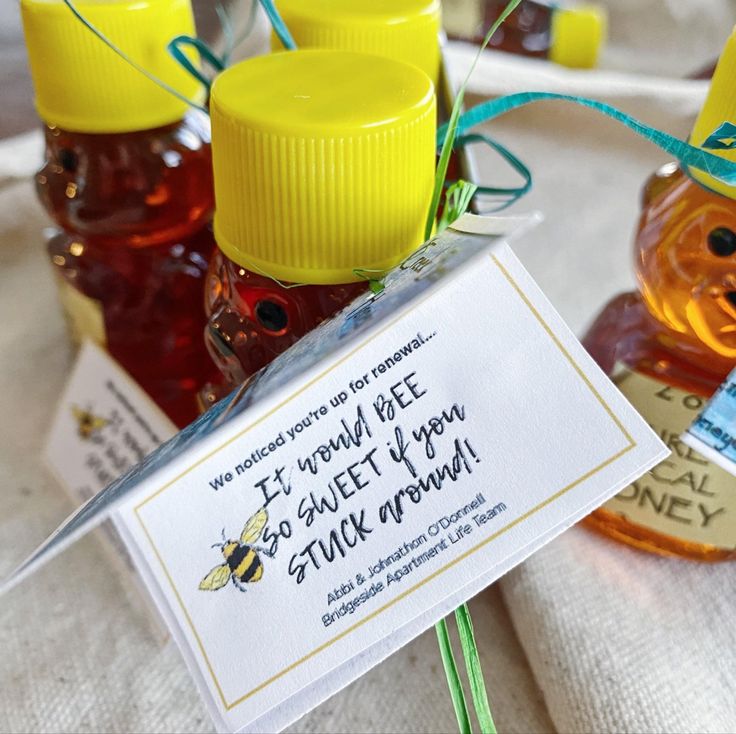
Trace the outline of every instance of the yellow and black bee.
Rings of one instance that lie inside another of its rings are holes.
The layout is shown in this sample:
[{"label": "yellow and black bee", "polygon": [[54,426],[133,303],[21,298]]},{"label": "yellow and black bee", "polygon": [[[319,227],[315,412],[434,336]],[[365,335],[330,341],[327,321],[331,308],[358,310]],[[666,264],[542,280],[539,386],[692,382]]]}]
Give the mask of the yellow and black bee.
[{"label": "yellow and black bee", "polygon": [[103,428],[109,423],[108,419],[96,416],[89,410],[85,410],[81,409],[75,405],[72,405],[71,409],[77,424],[78,435],[84,439],[89,439],[94,433]]},{"label": "yellow and black bee", "polygon": [[259,553],[272,558],[271,553],[265,549],[252,545],[259,539],[268,520],[268,514],[265,508],[262,508],[246,522],[239,541],[225,540],[223,531],[223,542],[211,546],[220,548],[227,563],[214,567],[199,584],[199,590],[210,591],[217,590],[225,586],[230,578],[239,591],[247,591],[245,584],[257,582],[263,577],[263,566]]}]

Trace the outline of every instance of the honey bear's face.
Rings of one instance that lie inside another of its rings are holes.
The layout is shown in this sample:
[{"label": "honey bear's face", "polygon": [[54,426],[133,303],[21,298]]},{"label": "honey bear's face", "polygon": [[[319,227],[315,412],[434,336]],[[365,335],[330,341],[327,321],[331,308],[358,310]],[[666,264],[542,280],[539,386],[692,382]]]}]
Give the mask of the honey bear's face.
[{"label": "honey bear's face", "polygon": [[645,190],[642,215],[637,240],[637,273],[642,294],[652,312],[671,329],[698,340],[723,357],[736,360],[736,201],[711,192],[689,178],[675,166],[667,166],[650,178]]},{"label": "honey bear's face", "polygon": [[286,287],[267,276],[251,272],[233,262],[216,248],[210,260],[205,290],[205,308],[208,318],[205,339],[209,352],[231,385],[238,385],[269,363],[307,333],[348,305],[368,288],[366,281],[332,285],[293,285]]}]

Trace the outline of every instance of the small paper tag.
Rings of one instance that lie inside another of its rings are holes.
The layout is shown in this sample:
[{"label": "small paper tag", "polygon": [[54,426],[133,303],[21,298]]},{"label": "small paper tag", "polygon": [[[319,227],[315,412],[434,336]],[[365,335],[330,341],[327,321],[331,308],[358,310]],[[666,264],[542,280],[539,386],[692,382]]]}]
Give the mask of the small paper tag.
[{"label": "small paper tag", "polygon": [[[85,340],[58,404],[55,417],[48,435],[44,450],[45,463],[76,504],[83,504],[129,470],[176,433],[176,428],[142,389],[107,352],[90,340]],[[127,571],[137,577],[137,573],[125,547],[111,522],[102,527],[111,558]]]},{"label": "small paper tag", "polygon": [[176,428],[141,388],[104,350],[91,341],[85,340],[57,408],[57,412],[45,445],[44,457],[47,464],[77,501],[85,501],[144,459],[150,453],[176,433]]},{"label": "small paper tag", "polygon": [[[222,731],[278,730],[330,696],[504,573],[667,455],[666,448],[592,361],[500,238],[477,233],[482,222],[471,217],[432,240],[386,277],[383,292],[363,297],[307,336],[258,375],[243,390],[225,399],[72,516],[4,584],[11,587],[113,510],[122,533]],[[499,231],[500,219],[493,219],[485,231]]]}]

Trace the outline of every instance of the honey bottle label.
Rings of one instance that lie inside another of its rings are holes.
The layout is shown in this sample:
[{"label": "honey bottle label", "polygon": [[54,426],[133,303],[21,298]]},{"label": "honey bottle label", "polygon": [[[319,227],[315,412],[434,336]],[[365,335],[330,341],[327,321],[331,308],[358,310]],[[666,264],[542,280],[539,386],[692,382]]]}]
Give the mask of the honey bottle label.
[{"label": "honey bottle label", "polygon": [[632,522],[658,532],[690,542],[710,545],[726,550],[736,549],[736,478],[684,443],[680,437],[706,404],[707,398],[672,387],[645,375],[623,368],[618,371],[614,379],[620,390],[648,422],[671,451],[670,456],[606,503],[603,508]]},{"label": "honey bottle label", "polygon": [[57,273],[56,278],[59,299],[63,310],[72,341],[79,346],[85,338],[90,340],[102,347],[106,347],[106,337],[103,308],[100,302],[84,294],[65,278]]}]

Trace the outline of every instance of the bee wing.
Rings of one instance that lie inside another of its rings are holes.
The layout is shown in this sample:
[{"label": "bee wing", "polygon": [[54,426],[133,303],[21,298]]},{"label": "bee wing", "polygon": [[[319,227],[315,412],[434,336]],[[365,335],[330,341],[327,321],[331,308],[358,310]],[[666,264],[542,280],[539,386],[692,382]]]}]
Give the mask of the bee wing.
[{"label": "bee wing", "polygon": [[261,508],[258,512],[253,515],[247,522],[241,534],[240,541],[243,544],[251,544],[258,540],[268,519],[268,514],[266,508]]},{"label": "bee wing", "polygon": [[83,419],[86,415],[87,411],[81,409],[76,405],[72,404],[71,409],[72,413],[75,419],[79,420]]},{"label": "bee wing", "polygon": [[199,590],[212,591],[220,589],[228,583],[231,573],[228,564],[223,564],[212,569],[203,580],[199,583]]},{"label": "bee wing", "polygon": [[110,422],[106,418],[94,416],[92,418],[93,425],[93,429],[96,430],[104,427]]}]

